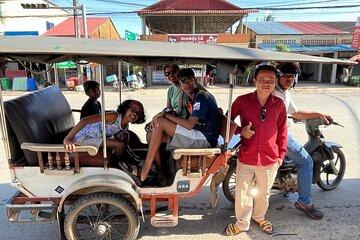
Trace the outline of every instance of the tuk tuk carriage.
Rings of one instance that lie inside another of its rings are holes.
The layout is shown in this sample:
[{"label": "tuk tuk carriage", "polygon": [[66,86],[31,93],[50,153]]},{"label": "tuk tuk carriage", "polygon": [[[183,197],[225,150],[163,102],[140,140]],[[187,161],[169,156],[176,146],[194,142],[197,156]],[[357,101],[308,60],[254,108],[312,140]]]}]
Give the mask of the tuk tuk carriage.
[{"label": "tuk tuk carriage", "polygon": [[[195,196],[221,167],[226,165],[231,153],[227,148],[229,141],[237,126],[224,116],[221,125],[221,134],[224,139],[224,144],[216,148],[196,149],[177,149],[173,151],[172,158],[175,162],[182,158],[183,165],[174,173],[172,184],[164,187],[141,187],[136,185],[132,178],[112,163],[111,154],[91,146],[80,146],[72,153],[68,152],[63,144],[63,139],[75,124],[72,109],[59,88],[52,86],[6,101],[2,97],[0,90],[0,107],[1,129],[6,156],[11,177],[10,182],[18,191],[6,204],[7,218],[12,222],[42,222],[57,221],[61,238],[74,239],[136,239],[139,231],[141,215],[144,221],[143,202],[150,202],[151,225],[158,227],[172,227],[178,225],[178,202],[180,198]],[[26,61],[50,64],[71,60],[77,62],[95,62],[101,64],[106,64],[122,61],[130,62],[143,66],[167,63],[182,64],[211,64],[228,71],[230,77],[228,110],[232,101],[233,83],[240,71],[253,62],[273,61],[316,62],[336,64],[352,64],[347,61],[289,53],[272,52],[255,49],[210,45],[176,44],[156,42],[105,40],[107,39],[84,39],[57,37],[5,37],[0,39],[0,61]],[[102,128],[105,128],[105,107],[104,77],[101,77],[100,85],[102,106]],[[144,156],[147,150],[147,144],[137,141],[131,146],[135,153]],[[165,202],[170,213],[166,215],[158,215],[156,209],[158,202]],[[103,149],[107,149],[105,140]]]}]

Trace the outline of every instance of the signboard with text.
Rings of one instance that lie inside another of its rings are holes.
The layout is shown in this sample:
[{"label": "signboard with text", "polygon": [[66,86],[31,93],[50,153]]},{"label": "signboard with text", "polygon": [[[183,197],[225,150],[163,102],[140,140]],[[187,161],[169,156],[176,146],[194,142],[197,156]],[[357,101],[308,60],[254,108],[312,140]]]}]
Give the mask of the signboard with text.
[{"label": "signboard with text", "polygon": [[354,31],[353,36],[352,42],[351,46],[354,48],[360,49],[360,17],[358,17],[357,20]]},{"label": "signboard with text", "polygon": [[127,30],[125,30],[125,39],[128,40],[133,41],[137,40],[137,35],[134,33]]},{"label": "signboard with text", "polygon": [[173,43],[191,43],[210,44],[217,44],[218,39],[218,35],[216,34],[168,34],[168,42]]}]

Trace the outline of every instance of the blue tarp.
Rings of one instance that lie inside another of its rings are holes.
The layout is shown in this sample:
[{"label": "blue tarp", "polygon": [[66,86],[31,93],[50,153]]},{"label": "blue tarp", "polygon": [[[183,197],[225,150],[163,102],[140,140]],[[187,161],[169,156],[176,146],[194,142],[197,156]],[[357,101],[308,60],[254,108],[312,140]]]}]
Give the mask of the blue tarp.
[{"label": "blue tarp", "polygon": [[[321,46],[307,46],[300,44],[283,44],[288,47],[291,52],[316,52],[325,51],[338,52],[357,51],[357,49],[353,48],[349,45],[341,45]],[[276,44],[258,44],[258,48],[265,50],[267,50],[276,51]]]}]

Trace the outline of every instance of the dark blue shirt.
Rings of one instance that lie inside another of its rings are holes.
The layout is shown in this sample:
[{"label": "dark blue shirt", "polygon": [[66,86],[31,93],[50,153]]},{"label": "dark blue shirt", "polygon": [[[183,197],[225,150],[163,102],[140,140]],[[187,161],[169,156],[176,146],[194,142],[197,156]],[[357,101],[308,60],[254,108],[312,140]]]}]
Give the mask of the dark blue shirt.
[{"label": "dark blue shirt", "polygon": [[218,111],[218,107],[215,98],[209,93],[205,91],[201,91],[197,93],[194,101],[192,114],[190,116],[199,118],[197,124],[193,127],[203,133],[206,138],[211,146],[212,147],[216,147],[221,128],[220,119]]}]

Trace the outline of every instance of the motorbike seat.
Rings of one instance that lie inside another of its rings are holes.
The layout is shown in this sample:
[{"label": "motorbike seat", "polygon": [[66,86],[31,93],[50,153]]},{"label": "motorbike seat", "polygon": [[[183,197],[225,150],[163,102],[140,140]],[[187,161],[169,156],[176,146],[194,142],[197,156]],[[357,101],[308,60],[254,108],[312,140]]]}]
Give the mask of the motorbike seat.
[{"label": "motorbike seat", "polygon": [[296,165],[293,160],[290,159],[286,157],[283,162],[281,166],[281,168],[295,168],[296,166]]}]

